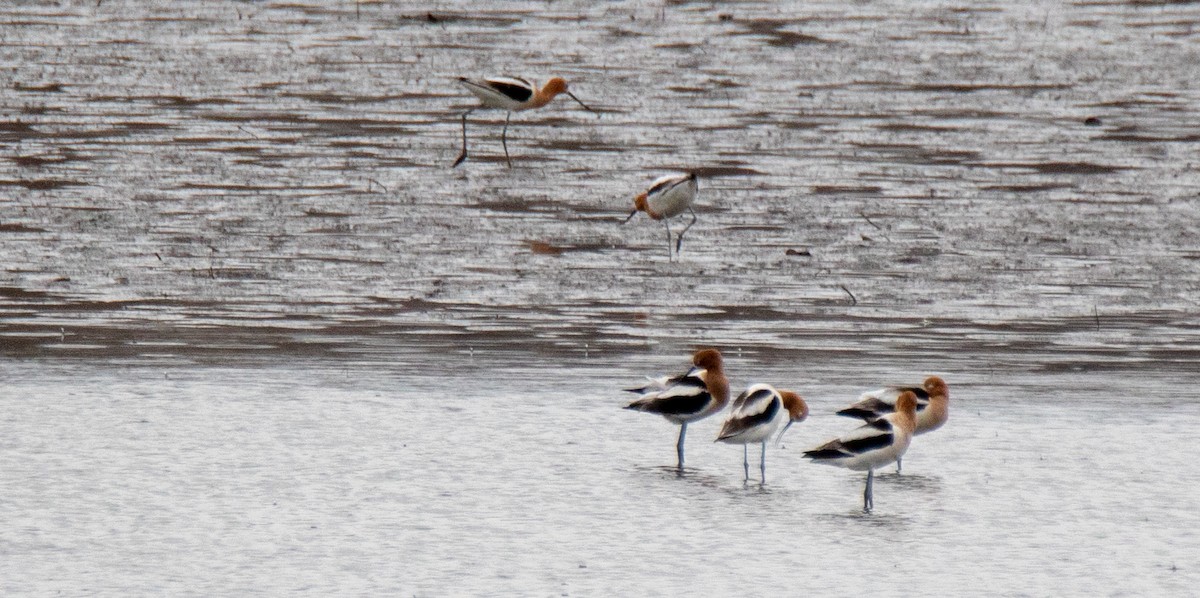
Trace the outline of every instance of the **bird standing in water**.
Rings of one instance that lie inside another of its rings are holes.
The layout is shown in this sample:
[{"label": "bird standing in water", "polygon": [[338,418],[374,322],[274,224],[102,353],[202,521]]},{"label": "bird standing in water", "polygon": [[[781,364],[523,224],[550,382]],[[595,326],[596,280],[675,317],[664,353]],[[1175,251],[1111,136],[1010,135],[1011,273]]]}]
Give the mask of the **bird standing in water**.
[{"label": "bird standing in water", "polygon": [[681,175],[671,175],[662,177],[653,182],[650,188],[634,198],[634,209],[623,222],[628,222],[640,211],[645,212],[652,220],[661,220],[666,228],[669,262],[672,258],[671,237],[669,219],[682,214],[686,210],[692,215],[691,221],[677,237],[674,254],[677,256],[681,248],[683,236],[698,219],[692,207],[698,190],[697,174],[688,173]]},{"label": "bird standing in water", "polygon": [[[765,485],[765,464],[766,446],[772,435],[781,428],[785,431],[792,423],[804,421],[808,414],[808,407],[800,396],[791,391],[782,389],[778,390],[767,384],[754,384],[734,400],[731,411],[718,435],[716,441],[744,445],[744,481],[749,482],[748,444],[761,442],[760,481]],[[780,431],[779,438],[784,434]]]},{"label": "bird standing in water", "polygon": [[[858,418],[868,421],[895,412],[898,396],[907,390],[913,392],[917,400],[917,417],[914,435],[920,435],[937,429],[944,425],[948,419],[948,388],[943,378],[931,376],[926,379],[921,387],[889,387],[864,393],[860,397],[859,401],[848,407],[837,412],[838,415]],[[901,472],[902,460],[897,458],[897,473]]]},{"label": "bird standing in water", "polygon": [[512,167],[506,143],[506,134],[512,112],[529,110],[543,107],[560,94],[565,94],[573,99],[588,111],[595,112],[570,92],[565,80],[559,77],[552,78],[540,89],[526,79],[511,77],[500,77],[476,80],[460,77],[458,81],[480,100],[481,106],[467,110],[462,115],[462,150],[452,167],[456,167],[467,158],[466,120],[470,113],[480,108],[488,108],[501,109],[507,112],[505,124],[502,133],[502,142],[508,166]]},{"label": "bird standing in water", "polygon": [[677,443],[678,469],[682,472],[684,465],[684,444],[688,423],[700,420],[721,410],[729,399],[728,381],[724,373],[722,356],[717,349],[702,349],[694,353],[692,361],[693,366],[688,372],[671,378],[666,377],[650,380],[646,386],[626,390],[641,394],[641,398],[627,405],[627,409],[658,414],[670,421],[681,426]]},{"label": "bird standing in water", "polygon": [[815,449],[805,451],[804,456],[818,463],[837,466],[857,471],[867,470],[863,512],[870,512],[873,507],[873,470],[899,459],[909,447],[916,424],[916,413],[917,397],[912,391],[904,391],[897,399],[895,412],[871,421],[856,429]]}]

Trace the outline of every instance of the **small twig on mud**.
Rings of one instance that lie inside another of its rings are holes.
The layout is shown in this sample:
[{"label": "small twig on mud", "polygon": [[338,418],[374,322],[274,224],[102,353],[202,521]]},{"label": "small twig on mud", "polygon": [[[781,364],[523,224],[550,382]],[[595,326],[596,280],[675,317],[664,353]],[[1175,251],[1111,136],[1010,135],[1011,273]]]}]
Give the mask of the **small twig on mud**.
[{"label": "small twig on mud", "polygon": [[843,285],[839,285],[841,289],[849,295],[852,301],[852,305],[857,305],[858,302],[857,299],[853,293]]},{"label": "small twig on mud", "polygon": [[389,192],[388,188],[378,181],[372,178],[368,178],[369,183],[368,188],[368,192],[371,188],[370,183],[377,185],[385,192]]},{"label": "small twig on mud", "polygon": [[256,135],[242,126],[238,124],[237,128],[243,132],[247,134],[256,139],[260,139],[260,137]]},{"label": "small twig on mud", "polygon": [[873,222],[864,212],[860,211],[859,213],[861,217],[869,223],[872,226],[878,230],[884,230],[880,226]]}]

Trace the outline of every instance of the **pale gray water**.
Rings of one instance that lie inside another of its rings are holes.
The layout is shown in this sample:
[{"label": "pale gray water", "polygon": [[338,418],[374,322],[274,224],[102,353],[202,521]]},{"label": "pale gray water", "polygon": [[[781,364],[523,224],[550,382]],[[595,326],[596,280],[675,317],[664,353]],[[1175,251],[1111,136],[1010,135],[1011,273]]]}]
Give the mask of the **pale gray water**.
[{"label": "pale gray water", "polygon": [[[847,421],[828,415],[851,390],[839,385],[805,383],[815,415],[768,455],[768,485],[742,485],[740,449],[712,443],[718,420],[692,425],[686,475],[674,473],[674,429],[659,418],[621,410],[611,386],[634,373],[604,359],[552,368],[557,381],[546,381],[545,369],[459,359],[448,379],[318,363],[246,368],[8,363],[0,429],[0,468],[4,473],[3,593],[87,595],[485,594],[550,595],[706,594],[802,595],[1188,595],[1195,585],[1200,523],[1194,455],[1200,406],[1119,386],[1108,396],[1081,391],[1094,377],[1043,378],[1055,386],[999,385],[969,374],[952,390],[955,410],[946,429],[918,438],[905,462],[905,475],[879,478],[873,515],[860,514],[862,475],[806,463],[798,451],[849,427]],[[803,379],[803,368],[783,368],[779,379]]]},{"label": "pale gray water", "polygon": [[[1200,138],[1200,9],[1195,3],[1055,2],[562,3],[228,2],[165,3],[101,1],[3,5],[0,141],[0,481],[0,592],[11,595],[492,595],[730,595],[1190,595],[1199,586],[1196,365],[1200,354],[1197,142]],[[660,419],[619,409],[642,375],[677,372],[699,343],[723,349],[735,388],[760,380],[799,389],[815,414],[768,457],[768,486],[742,487],[740,449],[711,443],[719,418],[692,426],[686,475],[673,474],[675,429]],[[952,387],[951,423],[913,445],[904,476],[880,478],[873,515],[860,515],[862,475],[803,463],[799,451],[855,425],[829,415],[865,389],[939,373]],[[456,170],[460,113],[474,102],[454,76],[564,76],[600,119],[565,100],[514,118],[508,141],[516,169],[504,168],[497,113],[474,115],[471,158]],[[700,215],[677,263],[667,263],[660,226],[642,217],[620,226],[634,193],[659,175],[684,168],[701,174]]]}]

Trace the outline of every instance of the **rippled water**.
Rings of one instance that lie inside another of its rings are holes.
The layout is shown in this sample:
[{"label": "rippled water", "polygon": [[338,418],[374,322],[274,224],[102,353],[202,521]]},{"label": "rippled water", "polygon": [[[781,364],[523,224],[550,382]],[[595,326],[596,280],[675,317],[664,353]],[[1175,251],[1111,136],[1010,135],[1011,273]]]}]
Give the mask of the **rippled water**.
[{"label": "rippled water", "polygon": [[[1200,264],[1196,230],[1200,8],[1189,2],[534,3],[248,2],[159,3],[110,1],[10,3],[2,7],[0,154],[0,465],[7,525],[0,533],[0,589],[9,594],[682,594],[818,594],[1187,595],[1197,582],[1195,442]],[[723,349],[735,387],[763,380],[800,389],[815,413],[768,462],[768,486],[742,487],[740,450],[709,444],[717,418],[694,427],[685,476],[672,472],[674,428],[655,418],[621,410],[623,385],[678,369],[699,343]],[[854,425],[829,415],[864,389],[930,374],[950,382],[952,423],[915,443],[903,476],[880,478],[874,515],[859,514],[861,475],[802,463],[798,451]],[[599,118],[566,101],[513,117],[506,169],[496,112],[472,115],[470,159],[456,170],[460,114],[474,102],[453,77],[563,75]],[[667,262],[660,226],[641,217],[621,226],[635,192],[661,174],[687,169],[700,174],[699,216],[676,263]]]}]

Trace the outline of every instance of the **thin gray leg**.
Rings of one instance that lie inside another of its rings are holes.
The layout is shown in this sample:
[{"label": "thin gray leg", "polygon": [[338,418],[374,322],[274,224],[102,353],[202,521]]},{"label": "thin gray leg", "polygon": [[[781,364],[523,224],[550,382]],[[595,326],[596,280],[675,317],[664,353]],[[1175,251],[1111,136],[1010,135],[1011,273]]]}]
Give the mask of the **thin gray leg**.
[{"label": "thin gray leg", "polygon": [[671,234],[669,226],[669,219],[665,218],[663,220],[666,230],[667,238],[668,256],[670,261],[672,260],[671,239]]},{"label": "thin gray leg", "polygon": [[864,494],[864,505],[863,509],[865,513],[869,513],[873,507],[873,494],[872,490],[873,480],[873,469],[868,469],[868,474]]},{"label": "thin gray leg", "polygon": [[897,458],[897,464],[896,473],[899,474],[901,473],[902,464],[902,460],[901,458]]},{"label": "thin gray leg", "polygon": [[765,439],[762,443],[762,449],[761,454],[760,465],[761,483],[765,484],[765,461],[767,441]]},{"label": "thin gray leg", "polygon": [[684,468],[684,444],[687,426],[687,422],[681,423],[681,428],[677,444],[678,465],[678,469],[681,470]]},{"label": "thin gray leg", "polygon": [[461,118],[462,120],[462,150],[459,157],[456,160],[452,166],[453,169],[463,162],[467,157],[467,141],[466,124],[467,116],[475,109],[471,109],[463,113]]},{"label": "thin gray leg", "polygon": [[511,112],[507,112],[506,120],[502,134],[502,143],[504,150],[508,167],[510,168],[512,167],[511,160],[507,148],[506,139],[506,135],[507,129],[509,125],[509,121],[511,117]]},{"label": "thin gray leg", "polygon": [[690,205],[688,209],[692,216],[692,219],[682,232],[678,235],[677,239],[676,248],[676,254],[681,250],[682,239],[684,235],[697,221],[697,217],[694,211]]},{"label": "thin gray leg", "polygon": [[749,475],[748,450],[747,445],[743,445],[744,449],[744,483],[749,481]]}]

